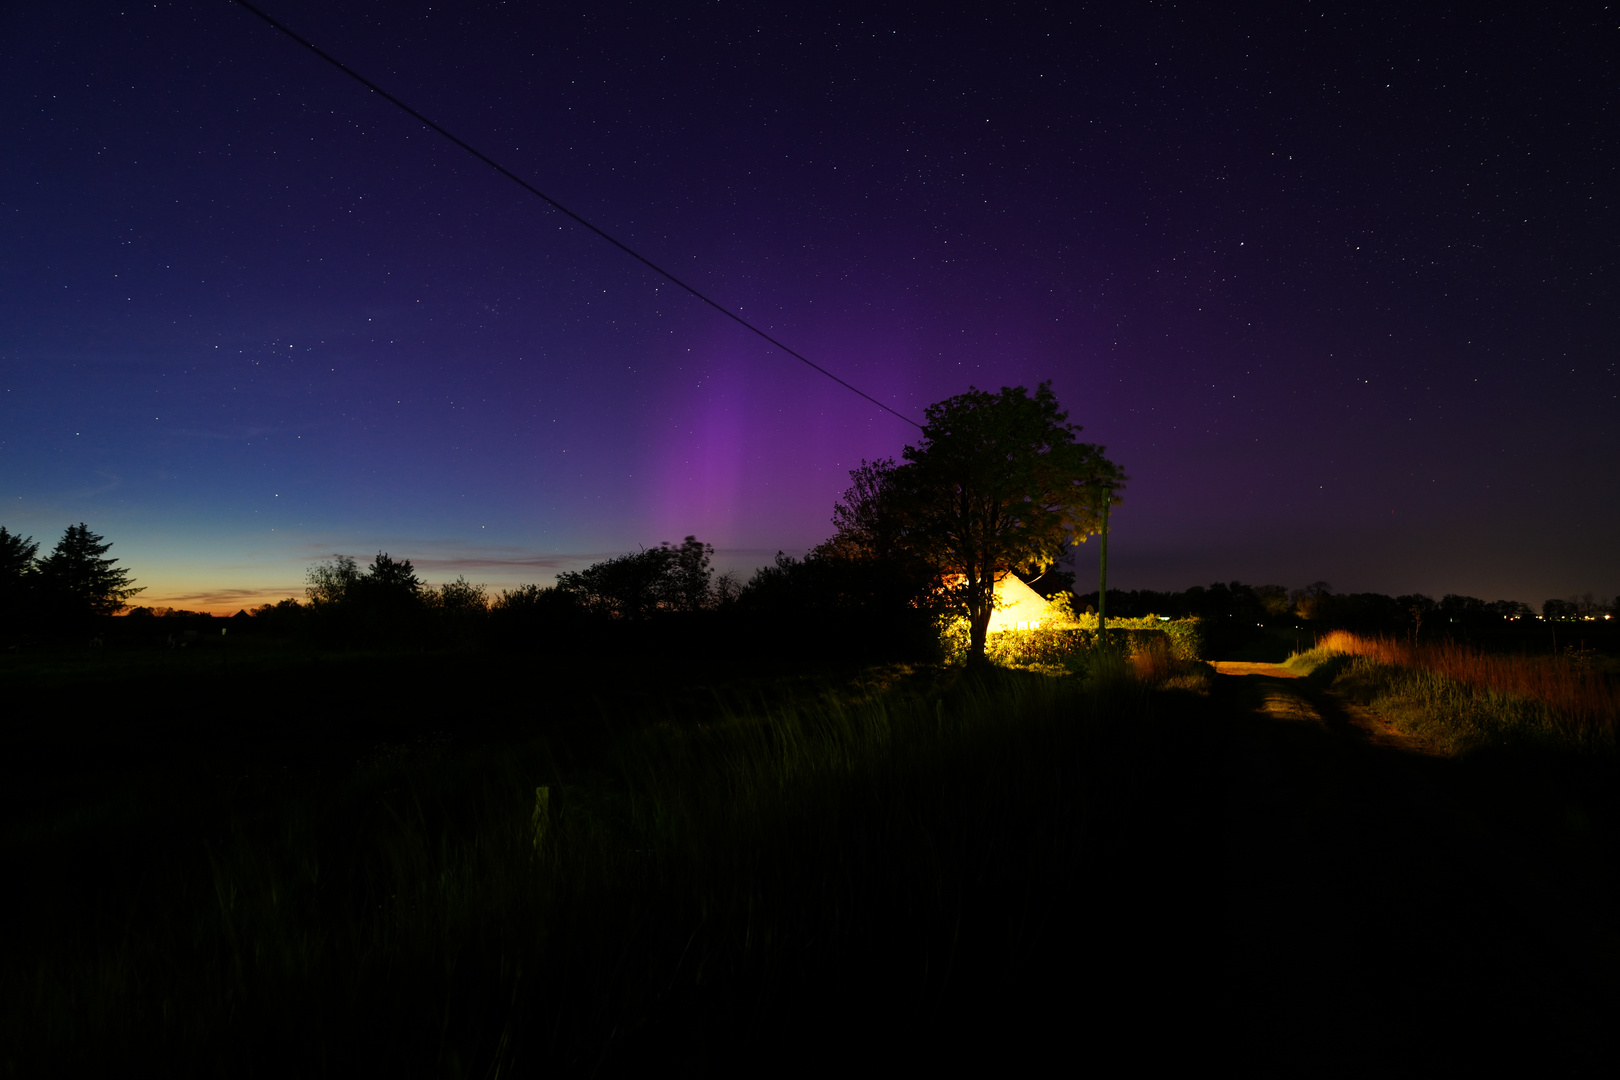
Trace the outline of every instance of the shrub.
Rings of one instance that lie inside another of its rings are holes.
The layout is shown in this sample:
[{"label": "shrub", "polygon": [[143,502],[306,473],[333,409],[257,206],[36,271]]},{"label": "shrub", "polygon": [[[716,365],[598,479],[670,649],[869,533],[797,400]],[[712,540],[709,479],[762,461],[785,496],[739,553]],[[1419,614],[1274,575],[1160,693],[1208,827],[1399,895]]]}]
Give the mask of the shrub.
[{"label": "shrub", "polygon": [[[994,662],[1006,666],[1076,668],[1082,656],[1096,648],[1097,641],[1096,616],[1077,617],[1078,626],[1004,631],[992,634],[987,642],[986,656]],[[1129,659],[1147,650],[1158,650],[1168,658],[1185,662],[1199,659],[1204,643],[1197,619],[1162,621],[1153,616],[1138,619],[1110,621],[1107,632],[1108,644]],[[966,656],[966,621],[958,620],[945,631],[947,652],[954,661]]]}]

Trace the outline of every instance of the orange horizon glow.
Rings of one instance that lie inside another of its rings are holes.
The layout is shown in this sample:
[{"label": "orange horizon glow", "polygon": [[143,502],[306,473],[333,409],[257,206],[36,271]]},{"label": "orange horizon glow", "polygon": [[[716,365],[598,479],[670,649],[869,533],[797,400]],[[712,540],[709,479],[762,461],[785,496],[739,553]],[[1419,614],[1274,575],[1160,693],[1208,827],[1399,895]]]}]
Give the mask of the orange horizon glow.
[{"label": "orange horizon glow", "polygon": [[129,605],[120,615],[127,616],[134,608],[171,609],[228,617],[242,610],[250,611],[265,604],[274,604],[290,597],[302,603],[305,599],[304,586],[259,589],[245,588],[205,590],[188,590],[166,589],[160,592],[150,587],[145,591],[131,598]]}]

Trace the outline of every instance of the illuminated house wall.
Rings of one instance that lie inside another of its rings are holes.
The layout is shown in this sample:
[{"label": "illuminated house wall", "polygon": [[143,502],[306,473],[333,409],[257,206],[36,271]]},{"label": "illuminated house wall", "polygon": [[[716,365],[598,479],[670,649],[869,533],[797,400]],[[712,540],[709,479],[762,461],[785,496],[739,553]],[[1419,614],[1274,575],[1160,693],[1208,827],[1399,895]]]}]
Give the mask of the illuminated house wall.
[{"label": "illuminated house wall", "polygon": [[1014,574],[1005,574],[996,584],[997,607],[992,613],[988,629],[989,633],[1011,630],[1039,629],[1045,626],[1050,627],[1057,619],[1048,602]]},{"label": "illuminated house wall", "polygon": [[[991,616],[987,632],[992,634],[1007,630],[1029,630],[1055,627],[1061,622],[1070,624],[1067,616],[1053,610],[1052,606],[1029,586],[1015,575],[1008,573],[998,580],[995,589],[996,607]],[[959,584],[962,578],[948,579],[948,584]]]}]

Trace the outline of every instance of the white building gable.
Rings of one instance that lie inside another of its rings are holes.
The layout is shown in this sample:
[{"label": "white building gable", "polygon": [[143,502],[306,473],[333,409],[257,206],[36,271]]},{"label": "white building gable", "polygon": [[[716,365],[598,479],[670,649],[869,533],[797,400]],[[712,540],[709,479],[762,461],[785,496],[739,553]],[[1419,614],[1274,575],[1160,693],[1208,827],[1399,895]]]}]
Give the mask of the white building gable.
[{"label": "white building gable", "polygon": [[995,592],[997,605],[990,618],[988,632],[993,634],[1005,630],[1039,629],[1056,623],[1056,616],[1048,602],[1014,574],[1008,573],[997,581]]}]

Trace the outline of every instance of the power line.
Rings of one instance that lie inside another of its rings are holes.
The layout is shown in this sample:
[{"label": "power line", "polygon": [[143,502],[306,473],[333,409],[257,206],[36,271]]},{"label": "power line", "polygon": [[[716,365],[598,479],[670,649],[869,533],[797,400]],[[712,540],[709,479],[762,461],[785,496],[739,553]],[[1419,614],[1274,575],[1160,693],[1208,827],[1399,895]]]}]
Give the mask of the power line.
[{"label": "power line", "polygon": [[478,159],[575,222],[772,345],[871,403],[920,430],[922,426],[817,364],[650,260],[635,250],[538,189],[525,180],[344,64],[263,11],[244,0],[231,0],[401,110]]}]

